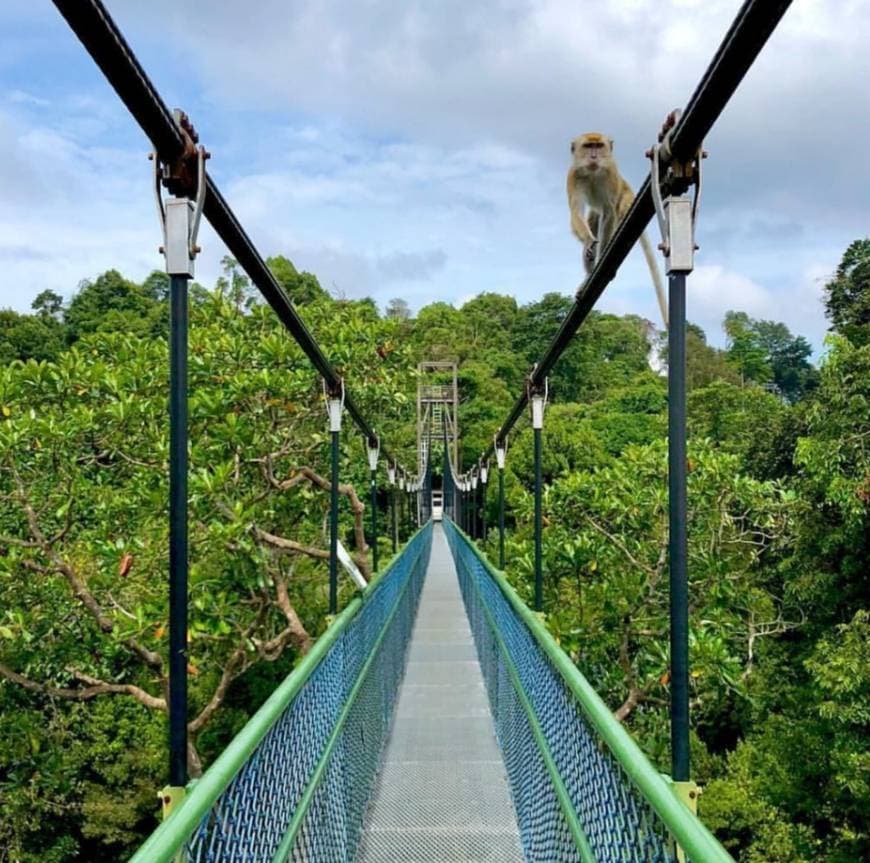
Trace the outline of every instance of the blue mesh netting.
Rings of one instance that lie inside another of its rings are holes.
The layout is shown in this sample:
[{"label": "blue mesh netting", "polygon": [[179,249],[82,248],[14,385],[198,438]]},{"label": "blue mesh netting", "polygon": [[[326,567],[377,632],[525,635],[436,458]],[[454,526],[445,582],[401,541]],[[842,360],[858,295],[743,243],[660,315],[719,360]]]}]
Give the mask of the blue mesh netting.
[{"label": "blue mesh netting", "polygon": [[[588,722],[577,699],[477,555],[448,521],[444,526],[452,550],[485,681],[513,795],[526,859],[538,863],[583,860],[570,830],[525,709],[511,679],[508,660],[516,670],[520,685],[535,715],[557,771],[563,782],[595,861],[669,863],[676,860],[673,841],[665,825]],[[493,630],[493,625],[504,645],[505,656]]]},{"label": "blue mesh netting", "polygon": [[[407,648],[431,546],[431,526],[425,527],[408,545],[390,571],[374,589],[356,614],[211,808],[185,846],[189,863],[271,863],[306,790],[309,786],[366,661],[373,656],[298,829],[288,859],[310,863],[352,860],[361,833],[362,821],[393,712],[394,701],[404,669]],[[382,641],[376,643],[389,619]]]}]

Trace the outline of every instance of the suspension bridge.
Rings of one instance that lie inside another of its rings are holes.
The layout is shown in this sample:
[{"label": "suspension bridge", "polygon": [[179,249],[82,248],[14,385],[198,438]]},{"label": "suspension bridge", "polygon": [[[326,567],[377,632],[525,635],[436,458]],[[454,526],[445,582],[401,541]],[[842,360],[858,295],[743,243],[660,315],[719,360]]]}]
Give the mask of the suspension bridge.
[{"label": "suspension bridge", "polygon": [[[187,116],[169,111],[100,0],[54,0],[56,6],[153,144],[154,178],[171,286],[170,385],[169,760],[163,822],[133,856],[134,863],[280,863],[284,861],[540,861],[649,861],[726,861],[732,859],[697,817],[689,762],[688,619],[686,540],[685,290],[693,259],[703,141],[791,3],[746,0],[684,109],[668,116],[652,149],[650,174],[577,296],[559,331],[529,373],[523,390],[480,462],[464,469],[459,460],[455,365],[431,362],[420,371],[448,374],[449,384],[429,385],[418,393],[417,453],[413,470],[402,467],[359,408],[348,385],[328,359],[204,167],[209,156]],[[322,377],[331,438],[329,595],[331,623],[315,645],[198,780],[187,775],[187,289],[197,253],[197,229],[205,217]],[[658,219],[669,282],[669,418],[671,773],[659,773],[542,623],[541,457],[548,374],[653,216]],[[371,532],[391,531],[395,555],[381,568],[374,542],[373,580],[342,608],[337,607],[339,444],[346,415],[367,442],[371,484]],[[504,576],[504,472],[509,434],[530,408],[535,454],[535,599],[530,609]],[[477,546],[489,532],[482,513],[492,456],[498,473],[498,569]],[[385,462],[391,490],[390,524],[378,524],[378,466]],[[396,542],[397,498],[404,494],[416,531],[400,549]],[[433,462],[440,451],[441,488],[433,482]]]}]

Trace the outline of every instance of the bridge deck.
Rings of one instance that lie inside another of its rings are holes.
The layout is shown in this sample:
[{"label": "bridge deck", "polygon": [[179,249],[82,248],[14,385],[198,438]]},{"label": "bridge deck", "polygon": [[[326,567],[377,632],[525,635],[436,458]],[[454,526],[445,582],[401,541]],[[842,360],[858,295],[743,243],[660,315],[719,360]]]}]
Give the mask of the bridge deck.
[{"label": "bridge deck", "polygon": [[516,819],[502,759],[496,739],[485,689],[448,544],[440,525],[434,525],[432,552],[409,650],[408,667],[399,695],[393,727],[386,746],[357,859],[358,863],[418,863],[426,861],[480,863],[521,863],[523,859]]}]

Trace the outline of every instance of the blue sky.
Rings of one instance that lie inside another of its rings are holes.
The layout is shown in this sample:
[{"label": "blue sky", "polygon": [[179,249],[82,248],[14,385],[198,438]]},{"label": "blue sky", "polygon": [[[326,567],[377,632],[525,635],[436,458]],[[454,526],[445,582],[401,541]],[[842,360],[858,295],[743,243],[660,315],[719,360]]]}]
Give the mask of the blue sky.
[{"label": "blue sky", "polygon": [[[734,0],[633,0],[596,4],[570,0],[487,0],[480,2],[405,0],[253,0],[108,0],[107,5],[169,106],[188,111],[213,157],[208,168],[264,255],[283,253],[344,296],[403,297],[414,307],[439,299],[458,303],[484,289],[508,293],[525,303],[553,290],[572,293],[581,279],[580,248],[569,232],[564,187],[569,140],[588,128],[610,132],[624,173],[636,187],[648,169],[643,153],[668,110],[685,102],[740,4]],[[820,348],[826,327],[820,299],[822,286],[851,240],[867,235],[869,26],[866,2],[800,0],[789,13],[707,142],[706,185],[698,234],[701,247],[689,290],[689,315],[721,344],[721,319],[729,307],[785,322]],[[147,159],[148,143],[48,0],[3,0],[0,17],[0,305],[24,310],[44,287],[69,296],[79,282],[113,266],[137,280],[162,264]],[[602,308],[658,317],[639,251],[605,293]],[[211,232],[204,229],[198,279],[213,284],[224,249]]]}]

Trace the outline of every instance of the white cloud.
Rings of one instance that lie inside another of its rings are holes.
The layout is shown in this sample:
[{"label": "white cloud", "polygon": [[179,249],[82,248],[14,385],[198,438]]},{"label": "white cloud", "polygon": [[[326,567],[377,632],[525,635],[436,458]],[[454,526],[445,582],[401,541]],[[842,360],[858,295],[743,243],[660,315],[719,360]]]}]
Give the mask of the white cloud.
[{"label": "white cloud", "polygon": [[[341,0],[258,1],[196,2],[113,0],[110,8],[170,104],[190,106],[226,196],[265,255],[281,252],[349,295],[404,296],[414,305],[496,289],[528,302],[551,290],[573,291],[581,277],[579,248],[569,233],[562,185],[569,137],[594,126],[613,133],[624,173],[636,185],[648,170],[643,154],[667,110],[686,101],[737,9],[737,0],[624,0],[618,3],[579,4],[574,0],[484,0],[478,3],[375,0],[354,4]],[[778,317],[819,344],[825,327],[818,287],[850,241],[865,234],[870,163],[866,158],[870,17],[860,0],[805,0],[794,5],[710,136],[697,271],[690,281],[689,313],[717,339],[722,312],[738,304],[756,316]],[[45,28],[46,13],[21,0],[9,0],[0,13],[0,22],[37,21],[41,41],[19,41],[0,67],[15,72],[0,110],[1,256],[5,265],[0,303],[25,303],[42,287],[70,290],[82,278],[114,265],[137,279],[160,264],[144,149],[122,105],[101,85],[84,50],[70,66],[85,83],[64,87],[67,69],[58,69],[49,87],[29,70],[51,65],[61,27]],[[634,253],[603,299],[602,308],[658,318],[641,257]],[[223,248],[206,229],[198,271],[207,284],[217,275]]]}]

